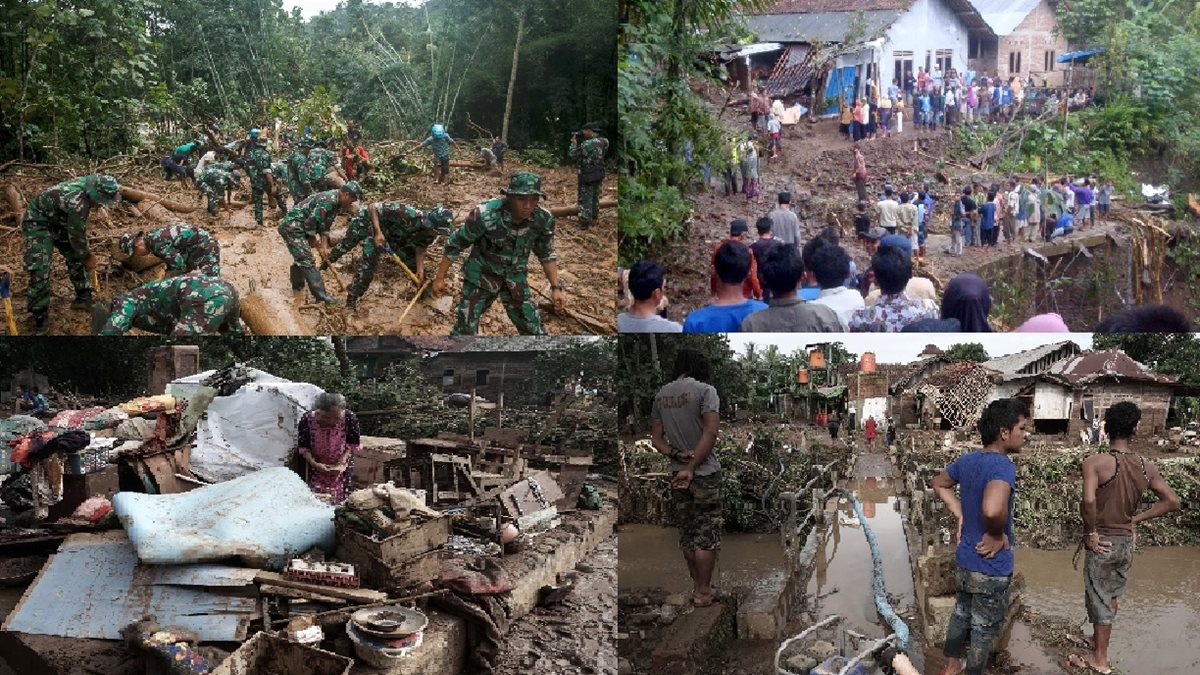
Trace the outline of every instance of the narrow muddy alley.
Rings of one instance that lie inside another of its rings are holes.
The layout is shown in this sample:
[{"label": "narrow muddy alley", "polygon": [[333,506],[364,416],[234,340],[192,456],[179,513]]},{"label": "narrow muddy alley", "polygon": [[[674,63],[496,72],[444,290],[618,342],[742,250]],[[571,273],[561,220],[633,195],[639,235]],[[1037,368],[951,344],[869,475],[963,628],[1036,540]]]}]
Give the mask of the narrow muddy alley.
[{"label": "narrow muddy alley", "polygon": [[[811,610],[818,620],[834,614],[842,616],[859,631],[873,637],[882,637],[892,632],[876,612],[872,587],[872,558],[868,543],[850,500],[843,496],[834,496],[826,503],[825,512],[837,514],[827,519],[823,531],[817,530],[821,538],[807,592],[812,604]],[[860,501],[867,524],[874,532],[882,559],[886,587],[891,605],[905,622],[911,622],[915,601],[913,578],[899,501],[892,488],[893,470],[887,456],[880,454],[861,454],[856,458],[850,479],[842,486],[854,493]]]}]

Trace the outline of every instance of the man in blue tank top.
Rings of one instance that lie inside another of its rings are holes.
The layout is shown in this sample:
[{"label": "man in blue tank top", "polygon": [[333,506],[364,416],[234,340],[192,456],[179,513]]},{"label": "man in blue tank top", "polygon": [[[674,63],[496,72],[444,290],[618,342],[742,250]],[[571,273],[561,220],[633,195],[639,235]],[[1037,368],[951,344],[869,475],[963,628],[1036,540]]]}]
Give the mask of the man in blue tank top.
[{"label": "man in blue tank top", "polygon": [[[978,424],[983,448],[960,456],[934,479],[932,485],[938,496],[958,519],[958,544],[956,552],[956,605],[950,618],[943,653],[948,658],[945,672],[953,674],[982,675],[987,664],[993,643],[1003,629],[1009,605],[1010,582],[1013,570],[1012,533],[1016,469],[1008,455],[1019,452],[1025,440],[1027,407],[1016,399],[1001,399],[988,404]],[[962,497],[954,495],[956,484]]]}]

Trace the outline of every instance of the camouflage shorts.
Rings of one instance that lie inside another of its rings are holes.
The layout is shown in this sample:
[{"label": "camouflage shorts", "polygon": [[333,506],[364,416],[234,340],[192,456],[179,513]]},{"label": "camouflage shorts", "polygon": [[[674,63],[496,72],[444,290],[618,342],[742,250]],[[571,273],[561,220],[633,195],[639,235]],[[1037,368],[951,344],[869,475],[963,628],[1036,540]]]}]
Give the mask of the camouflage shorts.
[{"label": "camouflage shorts", "polygon": [[1124,593],[1127,582],[1128,572],[1132,564],[1135,547],[1133,537],[1103,535],[1102,539],[1112,543],[1109,553],[1100,554],[1085,550],[1085,604],[1090,623],[1111,625],[1115,616],[1114,602]]},{"label": "camouflage shorts", "polygon": [[721,489],[722,475],[719,471],[705,476],[695,476],[687,489],[672,489],[672,498],[675,520],[680,532],[680,548],[686,552],[698,550],[719,550],[723,525],[722,514]]}]

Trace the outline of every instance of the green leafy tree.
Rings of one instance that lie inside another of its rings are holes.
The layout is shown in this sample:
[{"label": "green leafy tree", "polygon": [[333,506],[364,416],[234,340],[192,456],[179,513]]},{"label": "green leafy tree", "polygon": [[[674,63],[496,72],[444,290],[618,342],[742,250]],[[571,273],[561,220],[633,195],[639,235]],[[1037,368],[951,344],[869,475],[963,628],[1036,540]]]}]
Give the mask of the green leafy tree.
[{"label": "green leafy tree", "polygon": [[710,365],[710,382],[717,390],[723,409],[727,410],[736,404],[744,404],[749,400],[750,392],[742,367],[736,360],[725,335],[715,334],[683,334],[667,335],[645,334],[624,334],[617,337],[617,370],[616,389],[619,415],[623,417],[632,411],[639,420],[648,417],[653,399],[659,388],[670,380],[676,356],[681,349],[695,349],[706,355]]},{"label": "green leafy tree", "polygon": [[[627,264],[642,256],[647,248],[681,235],[692,211],[684,193],[688,181],[700,175],[700,164],[707,164],[718,170],[729,162],[726,135],[712,111],[691,85],[697,82],[718,83],[715,67],[700,56],[715,47],[744,38],[737,15],[767,6],[765,0],[621,0],[620,56],[618,67],[618,105],[622,135],[616,149],[621,171],[619,186],[622,202],[618,217],[621,257]],[[693,162],[684,161],[684,144],[692,145]]]},{"label": "green leafy tree", "polygon": [[945,351],[945,356],[953,362],[966,361],[983,362],[989,360],[989,356],[984,346],[980,343],[958,343],[953,345]]}]

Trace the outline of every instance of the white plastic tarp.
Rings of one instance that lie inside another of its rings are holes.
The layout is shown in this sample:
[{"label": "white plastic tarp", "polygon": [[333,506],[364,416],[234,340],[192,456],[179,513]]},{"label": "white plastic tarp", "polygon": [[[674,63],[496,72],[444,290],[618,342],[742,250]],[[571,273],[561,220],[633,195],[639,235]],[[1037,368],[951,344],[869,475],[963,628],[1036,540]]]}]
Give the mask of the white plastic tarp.
[{"label": "white plastic tarp", "polygon": [[315,497],[305,482],[293,471],[285,467],[276,467],[183,493],[162,495],[121,492],[112,497],[113,507],[143,563],[156,565],[197,563],[240,557],[252,565],[264,564],[279,569],[290,559],[316,546],[332,551],[334,540],[334,508]]},{"label": "white plastic tarp", "polygon": [[[191,470],[201,478],[210,482],[226,481],[262,469],[282,466],[296,441],[297,423],[304,412],[313,409],[316,397],[324,391],[313,384],[292,382],[258,370],[251,370],[254,379],[240,388],[232,395],[215,397],[197,424],[195,439],[190,461]],[[208,371],[173,381],[168,387],[168,393],[189,397],[201,387],[200,382],[216,371]]]}]

